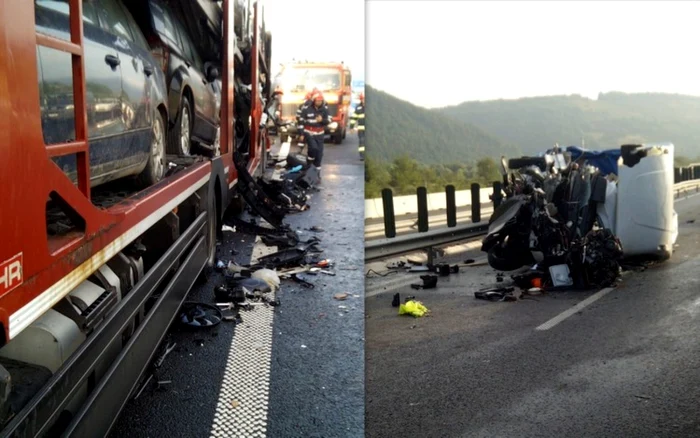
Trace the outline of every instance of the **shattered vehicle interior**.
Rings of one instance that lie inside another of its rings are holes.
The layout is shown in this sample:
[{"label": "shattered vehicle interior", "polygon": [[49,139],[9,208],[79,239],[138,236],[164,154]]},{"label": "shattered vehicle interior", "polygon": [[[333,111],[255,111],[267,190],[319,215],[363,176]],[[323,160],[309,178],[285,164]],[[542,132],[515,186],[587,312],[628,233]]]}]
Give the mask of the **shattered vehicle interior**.
[{"label": "shattered vehicle interior", "polygon": [[607,155],[592,155],[568,148],[565,152],[556,147],[539,157],[503,158],[501,162],[505,199],[495,210],[489,221],[488,233],[482,242],[482,251],[487,252],[489,266],[500,271],[514,271],[526,266],[532,267],[528,272],[513,277],[517,284],[530,285],[533,278],[550,288],[602,288],[614,285],[624,267],[631,259],[662,260],[670,257],[678,232],[677,216],[673,210],[673,144],[657,145],[625,145]]}]

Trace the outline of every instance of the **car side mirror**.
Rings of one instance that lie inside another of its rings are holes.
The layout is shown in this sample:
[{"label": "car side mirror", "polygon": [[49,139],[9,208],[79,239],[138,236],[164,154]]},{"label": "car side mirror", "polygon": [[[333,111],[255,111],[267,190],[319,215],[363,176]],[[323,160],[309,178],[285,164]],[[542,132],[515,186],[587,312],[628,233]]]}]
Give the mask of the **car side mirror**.
[{"label": "car side mirror", "polygon": [[212,82],[220,77],[219,69],[213,66],[208,69],[208,82]]}]

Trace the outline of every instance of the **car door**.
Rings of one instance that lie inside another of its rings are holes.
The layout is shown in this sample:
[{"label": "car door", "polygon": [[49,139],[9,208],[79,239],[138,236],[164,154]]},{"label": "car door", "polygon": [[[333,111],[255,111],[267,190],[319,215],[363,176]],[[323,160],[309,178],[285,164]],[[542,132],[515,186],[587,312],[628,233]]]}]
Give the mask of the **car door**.
[{"label": "car door", "polygon": [[[122,90],[121,69],[118,63],[118,52],[108,43],[109,37],[101,28],[93,0],[83,0],[84,58],[88,120],[88,136],[91,176],[93,183],[105,175],[105,152],[110,142],[126,131],[121,116],[121,100]],[[75,122],[71,55],[50,48],[37,46],[43,135],[46,145],[75,140]],[[57,1],[35,0],[35,16],[37,31],[50,36],[70,40],[68,0]],[[77,164],[75,155],[52,158],[54,162],[68,174],[74,178]]]},{"label": "car door", "polygon": [[182,23],[171,14],[171,19],[179,35],[184,55],[189,63],[188,70],[191,80],[191,85],[193,89],[195,112],[195,120],[192,132],[194,136],[208,143],[212,143],[215,139],[217,122],[216,105],[216,97],[205,76],[204,67],[203,63],[190,37]]},{"label": "car door", "polygon": [[149,152],[151,133],[151,115],[149,101],[149,84],[148,75],[144,68],[144,62],[138,55],[135,47],[137,43],[132,28],[132,18],[118,0],[96,0],[101,23],[111,36],[111,42],[117,51],[122,73],[122,118],[126,131],[124,137],[109,149],[109,161],[114,172],[122,171],[126,168],[140,165],[143,161],[143,157]]}]

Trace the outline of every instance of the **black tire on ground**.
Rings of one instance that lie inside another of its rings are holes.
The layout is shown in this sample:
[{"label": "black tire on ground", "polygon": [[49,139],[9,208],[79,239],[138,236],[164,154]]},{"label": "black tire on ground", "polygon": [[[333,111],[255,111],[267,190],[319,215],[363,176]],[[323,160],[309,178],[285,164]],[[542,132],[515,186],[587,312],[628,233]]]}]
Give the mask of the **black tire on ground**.
[{"label": "black tire on ground", "polygon": [[[192,147],[191,132],[193,119],[191,106],[187,96],[183,94],[180,104],[175,122],[168,135],[168,153],[180,156],[187,156],[191,155]],[[181,139],[183,136],[183,117],[187,117],[189,121],[189,126],[187,129],[189,133],[186,145],[183,145],[183,141]]]},{"label": "black tire on ground", "polygon": [[[500,245],[496,245],[488,251],[488,264],[494,269],[500,271],[513,271],[519,269],[527,263],[527,258],[520,252],[514,252],[504,248]],[[511,252],[506,256],[503,252]]]},{"label": "black tire on ground", "polygon": [[162,115],[158,110],[154,110],[154,114],[152,124],[152,135],[147,164],[143,171],[137,177],[138,184],[142,187],[148,187],[156,183],[162,179],[165,173],[166,157],[166,136],[165,123]]},{"label": "black tire on ground", "polygon": [[332,138],[334,144],[339,145],[343,143],[343,137],[344,139],[343,133],[340,129],[339,131],[338,129]]},{"label": "black tire on ground", "polygon": [[343,128],[342,135],[342,139],[345,139],[346,137],[347,131],[346,133],[346,128]]},{"label": "black tire on ground", "polygon": [[293,153],[288,155],[286,160],[288,168],[292,168],[300,165],[304,167],[308,166],[308,161],[306,156],[302,154],[297,153]]}]

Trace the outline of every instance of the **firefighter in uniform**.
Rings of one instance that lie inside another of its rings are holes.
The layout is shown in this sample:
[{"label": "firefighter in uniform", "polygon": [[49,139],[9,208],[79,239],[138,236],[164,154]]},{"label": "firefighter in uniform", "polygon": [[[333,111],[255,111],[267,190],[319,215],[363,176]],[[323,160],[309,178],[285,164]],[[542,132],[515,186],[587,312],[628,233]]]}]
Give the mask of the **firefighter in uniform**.
[{"label": "firefighter in uniform", "polygon": [[309,160],[316,168],[320,179],[325,135],[325,129],[328,124],[330,119],[327,106],[324,99],[323,94],[319,91],[315,91],[311,99],[313,103],[309,106],[303,107],[300,114],[303,132],[303,137],[306,141],[308,147],[308,151],[307,155]]},{"label": "firefighter in uniform", "polygon": [[351,120],[352,127],[356,127],[358,134],[359,145],[358,150],[361,158],[364,159],[365,145],[365,108],[364,93],[360,93],[359,96],[360,101],[355,110],[352,116],[352,122]]}]

